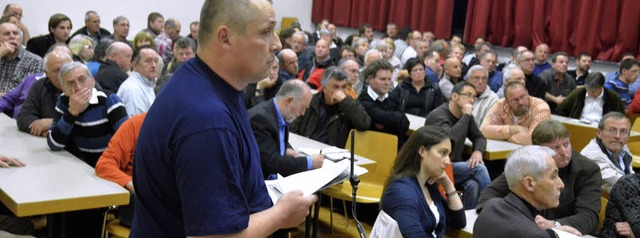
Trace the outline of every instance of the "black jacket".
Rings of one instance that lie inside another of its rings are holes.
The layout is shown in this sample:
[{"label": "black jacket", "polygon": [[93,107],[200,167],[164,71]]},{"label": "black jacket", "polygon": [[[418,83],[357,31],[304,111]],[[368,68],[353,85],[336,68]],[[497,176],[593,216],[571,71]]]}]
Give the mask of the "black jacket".
[{"label": "black jacket", "polygon": [[[338,104],[339,109],[336,114],[325,121],[321,121],[322,114],[326,113],[324,99],[324,92],[321,91],[313,96],[311,102],[304,115],[295,120],[291,125],[291,131],[306,137],[334,146],[341,148],[345,146],[349,131],[352,129],[365,130],[369,129],[371,124],[371,119],[363,107],[355,100],[348,96],[344,100]],[[327,141],[318,140],[318,136],[323,133],[319,132],[326,124],[326,129]]]},{"label": "black jacket", "polygon": [[57,114],[55,109],[58,97],[62,92],[52,84],[49,78],[45,77],[40,79],[33,83],[25,100],[18,116],[16,119],[19,130],[28,133],[30,132],[29,126],[33,121],[44,118],[54,118]]},{"label": "black jacket", "polygon": [[32,38],[27,42],[27,46],[26,49],[31,52],[43,58],[47,52],[50,47],[56,43],[54,36],[51,34],[47,34],[49,35],[44,35],[33,38]]},{"label": "black jacket", "polygon": [[425,85],[421,88],[419,92],[412,86],[410,79],[406,79],[390,93],[390,97],[398,98],[401,102],[400,106],[404,112],[422,117],[426,117],[432,110],[443,104],[445,100],[437,84],[433,84],[430,82],[425,82]]},{"label": "black jacket", "polygon": [[[251,126],[260,151],[260,157],[262,170],[264,178],[268,178],[272,174],[280,173],[282,176],[286,176],[307,170],[307,161],[306,157],[299,157],[295,158],[286,156],[280,156],[280,145],[278,118],[273,99],[261,103],[248,111]],[[286,128],[285,133],[284,142],[286,143],[285,148],[290,148],[288,141],[288,131]]]},{"label": "black jacket", "polygon": [[94,77],[96,81],[103,89],[107,94],[113,93],[117,93],[120,86],[129,76],[119,68],[119,66],[113,61],[107,59],[100,67],[97,73]]},{"label": "black jacket", "polygon": [[[389,97],[382,102],[381,102],[370,97],[366,88],[364,88],[358,97],[358,100],[365,109],[367,113],[371,118],[371,125],[370,129],[373,130],[391,134],[398,136],[398,149],[403,144],[409,127],[409,121],[405,114],[401,109],[399,98]],[[382,131],[377,128],[376,124],[383,126]]]}]

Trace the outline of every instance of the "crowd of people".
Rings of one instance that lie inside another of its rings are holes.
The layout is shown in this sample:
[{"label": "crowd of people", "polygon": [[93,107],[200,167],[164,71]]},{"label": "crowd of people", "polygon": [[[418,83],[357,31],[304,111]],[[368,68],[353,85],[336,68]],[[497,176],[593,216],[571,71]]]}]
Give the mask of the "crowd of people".
[{"label": "crowd of people", "polygon": [[[190,35],[180,37],[181,21],[153,12],[148,15],[147,27],[129,40],[129,21],[124,15],[113,18],[113,33],[101,27],[99,14],[92,10],[85,12],[85,25],[72,34],[73,25],[68,16],[58,13],[50,16],[47,35],[31,37],[27,27],[21,22],[22,8],[17,4],[7,4],[0,20],[0,110],[16,120],[19,131],[46,138],[50,150],[65,150],[94,167],[98,176],[117,183],[131,193],[131,205],[118,208],[121,224],[132,227],[131,237],[168,237],[237,234],[247,237],[263,237],[300,224],[317,198],[293,191],[272,204],[263,181],[323,167],[324,156],[298,154],[288,143],[289,131],[332,146],[344,147],[350,130],[372,130],[397,135],[399,151],[384,188],[380,208],[396,220],[404,237],[443,237],[445,227],[461,228],[466,225],[464,210],[475,209],[480,213],[473,232],[478,237],[533,235],[556,237],[553,228],[576,234],[596,234],[601,193],[611,194],[603,232],[607,237],[640,235],[640,210],[626,198],[640,196],[627,144],[632,123],[627,114],[640,113],[639,73],[640,64],[632,53],[624,55],[616,72],[591,72],[591,55],[584,53],[576,56],[576,70],[568,70],[569,54],[560,51],[550,56],[550,47],[542,42],[530,50],[524,46],[515,47],[508,62],[499,62],[492,45],[479,36],[469,51],[456,34],[450,40],[436,39],[436,35],[388,23],[384,37],[375,39],[372,26],[365,24],[344,40],[337,36],[336,25],[323,19],[314,32],[303,31],[298,23],[277,32],[275,14],[270,2],[262,0],[206,0],[199,20],[190,24]],[[492,180],[483,159],[488,139],[504,140],[523,145],[508,158],[503,174]],[[598,132],[581,152],[572,150],[569,131],[561,123],[551,120],[552,113],[598,124]],[[68,237],[99,237],[102,209],[68,213]],[[410,134],[407,113],[426,118],[425,126]],[[15,158],[0,156],[0,167],[27,166]],[[30,224],[5,212],[0,218]],[[447,163],[453,167],[453,180],[443,172]],[[471,141],[471,151],[464,151],[465,140]],[[11,227],[0,228],[14,233]]]}]

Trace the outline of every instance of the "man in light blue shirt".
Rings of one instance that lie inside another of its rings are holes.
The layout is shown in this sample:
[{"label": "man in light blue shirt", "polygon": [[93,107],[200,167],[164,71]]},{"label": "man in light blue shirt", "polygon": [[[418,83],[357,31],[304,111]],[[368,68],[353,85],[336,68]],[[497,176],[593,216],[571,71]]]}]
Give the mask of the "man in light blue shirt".
[{"label": "man in light blue shirt", "polygon": [[158,54],[153,48],[145,47],[138,50],[134,56],[133,61],[133,67],[134,69],[130,76],[123,82],[118,91],[117,94],[122,100],[129,116],[137,115],[148,111],[155,99],[155,94],[154,89],[158,72],[157,64]]}]

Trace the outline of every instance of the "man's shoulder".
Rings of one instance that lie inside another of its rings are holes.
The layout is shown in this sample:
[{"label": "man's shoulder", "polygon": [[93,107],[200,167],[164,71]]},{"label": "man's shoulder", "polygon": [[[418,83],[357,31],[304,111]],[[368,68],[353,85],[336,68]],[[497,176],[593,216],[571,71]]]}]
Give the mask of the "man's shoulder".
[{"label": "man's shoulder", "polygon": [[579,172],[580,171],[598,171],[599,167],[596,163],[585,156],[577,152],[578,151],[573,151],[571,161],[572,167],[575,171]]}]

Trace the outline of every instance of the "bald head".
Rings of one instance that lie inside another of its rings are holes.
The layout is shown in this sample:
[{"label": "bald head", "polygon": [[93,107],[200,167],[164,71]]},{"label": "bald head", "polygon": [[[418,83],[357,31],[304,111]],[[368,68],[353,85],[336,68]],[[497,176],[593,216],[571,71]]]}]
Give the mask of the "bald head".
[{"label": "bald head", "polygon": [[461,66],[461,62],[458,58],[454,57],[450,57],[445,60],[444,64],[444,68],[445,74],[449,77],[453,79],[460,79],[462,70]]},{"label": "bald head", "polygon": [[47,77],[56,88],[62,90],[59,79],[59,72],[63,65],[73,61],[70,52],[63,50],[65,48],[60,47],[59,49],[53,50],[45,55],[44,59],[45,73]]},{"label": "bald head", "polygon": [[201,10],[200,17],[200,28],[198,34],[198,42],[206,42],[213,37],[216,30],[221,26],[225,26],[241,34],[243,34],[248,23],[256,19],[257,16],[254,14],[258,9],[253,0],[207,0],[204,4]]},{"label": "bald head", "polygon": [[23,13],[23,12],[22,8],[18,5],[14,3],[9,3],[11,4],[7,4],[4,9],[3,14],[5,16],[9,15],[14,16],[20,20],[21,20]]},{"label": "bald head", "polygon": [[131,64],[131,60],[133,53],[132,48],[128,45],[122,42],[113,42],[107,49],[106,53],[107,59],[112,61],[116,63],[123,72],[127,72],[127,71],[131,70],[132,65]]}]

